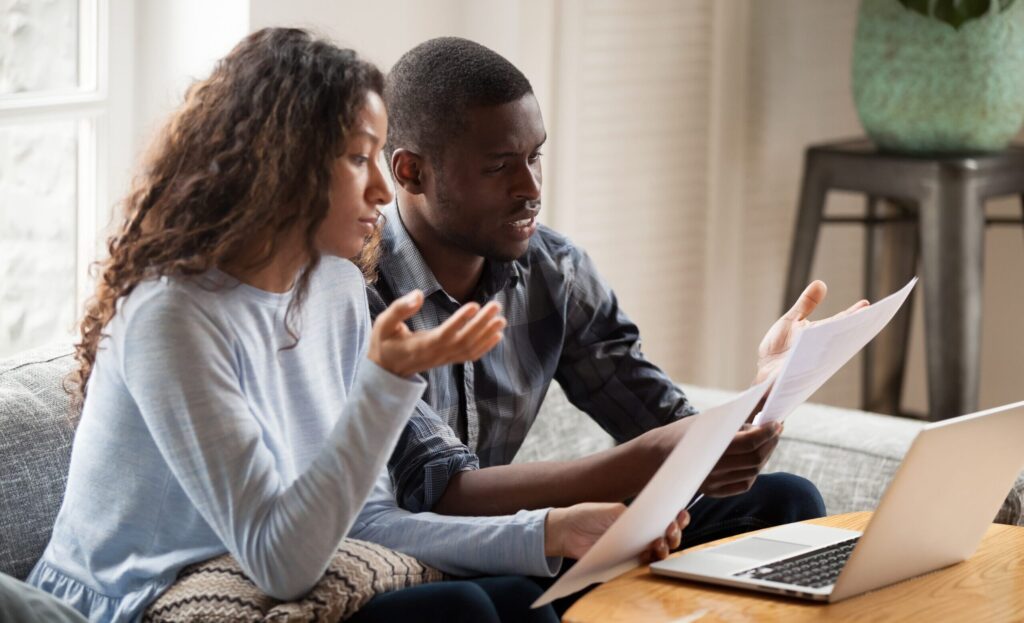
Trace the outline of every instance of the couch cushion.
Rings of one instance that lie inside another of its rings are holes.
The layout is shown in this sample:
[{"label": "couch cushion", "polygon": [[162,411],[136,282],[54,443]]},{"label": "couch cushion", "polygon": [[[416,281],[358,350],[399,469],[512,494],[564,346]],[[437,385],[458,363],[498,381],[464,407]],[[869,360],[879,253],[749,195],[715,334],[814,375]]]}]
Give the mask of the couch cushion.
[{"label": "couch cushion", "polygon": [[557,382],[552,382],[537,417],[513,462],[518,463],[541,461],[560,461],[569,460],[588,455],[613,446],[615,441],[591,418],[571,404]]},{"label": "couch cushion", "polygon": [[25,578],[41,554],[49,538],[64,493],[74,429],[71,417],[69,396],[62,389],[62,380],[74,365],[70,347],[63,345],[33,350],[10,359],[0,360],[0,489],[0,571],[20,579]]},{"label": "couch cushion", "polygon": [[409,556],[374,543],[352,539],[344,539],[329,563],[324,575],[308,593],[293,602],[280,602],[262,593],[245,574],[236,560],[227,554],[187,567],[180,572],[175,583],[146,609],[143,619],[147,623],[182,623],[290,621],[342,621],[349,618],[376,595],[400,589],[443,580],[443,574]]}]

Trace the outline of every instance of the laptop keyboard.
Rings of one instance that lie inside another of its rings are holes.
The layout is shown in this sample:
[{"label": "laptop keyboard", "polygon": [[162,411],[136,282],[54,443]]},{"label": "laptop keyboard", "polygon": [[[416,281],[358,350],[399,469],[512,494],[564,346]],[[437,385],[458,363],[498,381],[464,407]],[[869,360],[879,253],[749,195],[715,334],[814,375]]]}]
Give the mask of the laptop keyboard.
[{"label": "laptop keyboard", "polygon": [[823,548],[736,573],[735,577],[770,581],[814,588],[819,588],[834,584],[859,539],[853,538]]}]

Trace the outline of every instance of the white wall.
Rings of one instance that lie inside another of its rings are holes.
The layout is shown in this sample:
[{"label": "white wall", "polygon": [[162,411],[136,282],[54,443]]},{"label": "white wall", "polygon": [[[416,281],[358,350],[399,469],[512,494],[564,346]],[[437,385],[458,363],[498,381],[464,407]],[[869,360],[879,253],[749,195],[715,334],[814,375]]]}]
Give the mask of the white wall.
[{"label": "white wall", "polygon": [[[645,334],[645,351],[679,380],[738,389],[751,379],[757,342],[779,313],[804,148],[810,143],[862,135],[850,93],[850,64],[858,0],[519,0],[379,0],[373,3],[350,0],[225,0],[218,2],[144,0],[136,4],[134,139],[137,150],[168,111],[178,104],[190,78],[201,76],[247,32],[269,25],[308,26],[387,68],[409,47],[439,34],[465,36],[489,45],[517,64],[534,84],[551,138],[545,157],[544,219],[574,237],[588,249]],[[982,407],[1019,399],[1019,371],[1024,361],[1024,333],[1017,329],[1024,305],[1018,274],[1024,262],[1024,236],[1016,229],[990,230],[987,262]],[[861,295],[862,234],[858,228],[830,227],[825,233],[813,274],[828,281],[831,292],[821,314],[833,313]],[[842,371],[814,399],[850,407],[858,402],[860,371],[857,360]],[[924,377],[919,318],[914,339],[906,407],[924,410]],[[860,210],[860,198],[839,196],[829,205],[839,210]],[[993,209],[1019,213],[1019,206],[1003,201]]]},{"label": "white wall", "polygon": [[208,76],[216,60],[227,54],[235,44],[249,32],[249,2],[245,0],[175,0],[168,2],[157,0],[144,0],[135,4],[135,41],[133,147],[136,154],[140,153],[167,119],[168,115],[182,102],[185,91],[193,80]]}]

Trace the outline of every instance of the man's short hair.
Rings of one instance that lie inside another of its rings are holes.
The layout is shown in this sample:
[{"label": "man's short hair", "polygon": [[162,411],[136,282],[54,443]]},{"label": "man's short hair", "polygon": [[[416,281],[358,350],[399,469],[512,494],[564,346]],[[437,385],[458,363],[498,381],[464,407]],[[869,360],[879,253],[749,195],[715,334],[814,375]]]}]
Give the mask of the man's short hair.
[{"label": "man's short hair", "polygon": [[532,92],[532,87],[521,71],[499,54],[480,44],[459,37],[441,37],[426,41],[404,54],[387,75],[384,98],[388,109],[389,128],[386,154],[389,160],[397,148],[406,148],[425,155],[442,157],[444,146],[462,130],[462,121],[467,110],[476,107],[496,106],[515,101]]}]

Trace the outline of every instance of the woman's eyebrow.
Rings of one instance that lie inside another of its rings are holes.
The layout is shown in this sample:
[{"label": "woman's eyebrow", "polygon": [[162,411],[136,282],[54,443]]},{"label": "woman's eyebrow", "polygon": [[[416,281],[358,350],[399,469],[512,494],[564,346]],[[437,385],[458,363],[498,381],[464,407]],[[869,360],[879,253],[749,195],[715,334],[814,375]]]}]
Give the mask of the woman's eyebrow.
[{"label": "woman's eyebrow", "polygon": [[378,144],[380,143],[380,138],[375,134],[371,131],[364,129],[355,129],[350,132],[349,137],[353,138],[357,136],[364,136],[370,139],[373,143]]}]

